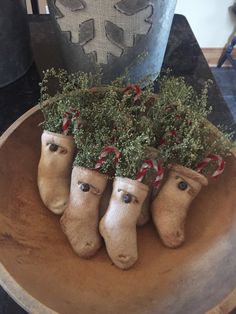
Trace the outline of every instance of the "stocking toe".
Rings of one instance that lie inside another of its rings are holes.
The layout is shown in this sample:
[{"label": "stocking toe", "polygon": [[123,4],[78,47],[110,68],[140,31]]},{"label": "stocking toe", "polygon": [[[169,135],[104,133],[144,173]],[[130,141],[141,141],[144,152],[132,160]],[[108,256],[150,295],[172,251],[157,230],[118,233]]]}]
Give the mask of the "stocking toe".
[{"label": "stocking toe", "polygon": [[101,246],[101,241],[85,241],[87,242],[80,244],[82,245],[77,245],[74,249],[79,256],[85,258],[89,258],[93,256],[98,251]]},{"label": "stocking toe", "polygon": [[60,215],[64,213],[62,212],[64,212],[67,205],[67,200],[62,200],[57,203],[54,203],[50,205],[48,205],[48,209],[49,209],[55,214]]},{"label": "stocking toe", "polygon": [[131,267],[137,260],[137,257],[123,254],[119,254],[115,260],[118,267],[120,267],[122,269],[127,269]]},{"label": "stocking toe", "polygon": [[162,235],[162,239],[164,243],[167,247],[173,248],[177,248],[178,247],[184,242],[185,238],[185,236],[184,231],[180,230],[176,230],[178,231],[175,231],[168,233],[164,235]]}]

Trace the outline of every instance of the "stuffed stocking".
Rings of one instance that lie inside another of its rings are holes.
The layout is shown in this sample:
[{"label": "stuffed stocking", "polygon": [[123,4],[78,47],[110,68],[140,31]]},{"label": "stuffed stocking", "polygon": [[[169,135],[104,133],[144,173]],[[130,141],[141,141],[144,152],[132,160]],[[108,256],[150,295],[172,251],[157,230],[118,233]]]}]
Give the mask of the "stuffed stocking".
[{"label": "stuffed stocking", "polygon": [[185,239],[185,234],[184,229],[185,221],[189,207],[192,201],[198,194],[203,186],[207,186],[208,182],[207,178],[201,174],[188,168],[178,165],[174,165],[171,169],[168,177],[161,190],[153,202],[151,207],[152,217],[155,225],[164,244],[168,247],[174,248],[180,246]]},{"label": "stuffed stocking", "polygon": [[72,172],[71,187],[69,203],[61,219],[62,228],[69,240],[75,252],[81,257],[88,258],[94,255],[101,246],[102,242],[98,230],[99,208],[100,199],[106,187],[108,179],[106,175],[102,174],[97,171],[81,167],[74,167]]},{"label": "stuffed stocking", "polygon": [[[151,215],[150,210],[151,199],[153,198],[153,192],[158,190],[160,186],[164,174],[164,170],[162,167],[160,162],[156,162],[153,158],[145,161],[142,166],[137,176],[137,180],[141,181],[145,179],[144,183],[149,186],[150,186],[152,182],[153,184],[154,189],[150,188],[147,196],[142,206],[141,212],[137,222],[137,226],[144,226],[149,220]],[[156,173],[154,176],[154,172],[150,174],[147,178],[145,176],[149,169],[153,169]]]},{"label": "stuffed stocking", "polygon": [[150,189],[147,195],[147,196],[144,201],[141,209],[141,213],[140,214],[136,225],[140,227],[145,225],[150,219],[151,214],[150,213],[150,208],[151,198],[152,190]]},{"label": "stuffed stocking", "polygon": [[38,168],[38,186],[41,198],[46,207],[56,214],[62,214],[64,210],[67,205],[69,194],[71,172],[73,159],[75,150],[75,146],[74,141],[72,136],[65,135],[53,133],[48,131],[44,131],[41,138],[41,156]]},{"label": "stuffed stocking", "polygon": [[106,213],[100,222],[99,229],[102,236],[104,238],[108,254],[116,266],[122,269],[128,269],[136,262],[138,257],[137,246],[137,240],[136,229],[137,221],[140,215],[143,202],[147,196],[149,187],[140,182],[126,178],[116,177],[113,184],[113,190],[108,208]]}]

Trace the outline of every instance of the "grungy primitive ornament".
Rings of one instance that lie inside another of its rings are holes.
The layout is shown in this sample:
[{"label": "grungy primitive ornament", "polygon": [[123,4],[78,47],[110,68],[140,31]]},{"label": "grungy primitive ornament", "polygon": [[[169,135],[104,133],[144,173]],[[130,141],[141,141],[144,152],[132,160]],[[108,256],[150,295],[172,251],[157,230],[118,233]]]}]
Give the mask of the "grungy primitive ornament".
[{"label": "grungy primitive ornament", "polygon": [[176,4],[176,0],[97,0],[48,0],[50,12],[56,28],[65,62],[67,68],[70,72],[81,71],[94,73],[99,65],[102,69],[104,82],[108,83],[127,72],[131,82],[137,82],[148,76],[152,79],[156,78],[160,71],[162,64]]}]

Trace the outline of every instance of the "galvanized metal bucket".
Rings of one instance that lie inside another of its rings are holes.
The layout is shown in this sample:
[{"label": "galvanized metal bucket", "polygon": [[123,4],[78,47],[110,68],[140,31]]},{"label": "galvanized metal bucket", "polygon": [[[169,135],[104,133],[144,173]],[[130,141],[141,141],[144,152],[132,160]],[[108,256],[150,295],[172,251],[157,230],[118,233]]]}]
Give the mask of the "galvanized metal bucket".
[{"label": "galvanized metal bucket", "polygon": [[27,16],[25,8],[22,1],[3,0],[5,1],[0,1],[0,88],[11,83],[19,78],[24,75],[32,63],[32,57],[30,43],[30,36],[29,27],[27,21]]},{"label": "galvanized metal bucket", "polygon": [[105,82],[109,82],[122,75],[127,75],[131,82],[137,82],[149,76],[151,79],[155,79],[159,74],[162,64],[176,4],[176,0],[76,0],[48,0],[49,8],[58,36],[67,68],[71,73],[79,70],[87,72],[95,72],[99,64],[102,69]]}]

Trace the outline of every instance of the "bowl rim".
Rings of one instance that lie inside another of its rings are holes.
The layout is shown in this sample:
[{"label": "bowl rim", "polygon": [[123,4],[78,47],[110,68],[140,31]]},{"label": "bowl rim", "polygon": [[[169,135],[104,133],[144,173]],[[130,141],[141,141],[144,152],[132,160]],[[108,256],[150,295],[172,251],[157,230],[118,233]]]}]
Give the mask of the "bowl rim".
[{"label": "bowl rim", "polygon": [[[45,314],[60,314],[53,310],[42,303],[35,298],[29,293],[21,286],[17,282],[10,274],[0,261],[0,284],[4,290],[8,293],[15,302],[25,310],[30,313]],[[24,122],[31,116],[40,110],[40,105],[38,104],[26,112],[15,121],[0,137],[0,150],[10,135]],[[207,311],[206,314],[213,314],[215,308],[216,308],[226,301],[232,293],[236,293],[234,288],[220,303]],[[233,156],[236,158],[236,148],[233,148],[232,151]]]},{"label": "bowl rim", "polygon": [[[5,291],[11,296],[11,298],[25,310],[30,313],[45,314],[56,314],[59,312],[56,312],[40,302],[26,291],[23,287],[20,286],[17,282],[10,274],[0,261],[0,284]],[[39,111],[40,107],[39,105],[36,105],[21,116],[1,135],[0,140],[0,150],[10,135],[25,121],[32,115],[38,111]]]}]

